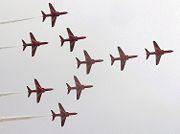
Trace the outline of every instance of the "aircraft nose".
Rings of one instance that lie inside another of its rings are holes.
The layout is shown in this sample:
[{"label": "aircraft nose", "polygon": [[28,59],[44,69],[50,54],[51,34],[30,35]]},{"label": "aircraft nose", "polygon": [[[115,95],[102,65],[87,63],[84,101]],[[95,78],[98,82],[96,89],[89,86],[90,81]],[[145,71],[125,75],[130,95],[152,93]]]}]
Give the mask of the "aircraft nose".
[{"label": "aircraft nose", "polygon": [[85,39],[86,37],[87,36],[82,36],[81,39]]}]

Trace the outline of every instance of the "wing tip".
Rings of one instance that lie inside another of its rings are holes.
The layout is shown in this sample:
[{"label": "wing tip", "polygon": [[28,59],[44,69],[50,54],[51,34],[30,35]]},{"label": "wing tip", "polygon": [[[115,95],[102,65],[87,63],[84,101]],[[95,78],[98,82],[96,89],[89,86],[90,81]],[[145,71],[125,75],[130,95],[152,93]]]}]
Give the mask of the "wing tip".
[{"label": "wing tip", "polygon": [[76,77],[78,76],[74,75],[74,79],[78,78]]}]

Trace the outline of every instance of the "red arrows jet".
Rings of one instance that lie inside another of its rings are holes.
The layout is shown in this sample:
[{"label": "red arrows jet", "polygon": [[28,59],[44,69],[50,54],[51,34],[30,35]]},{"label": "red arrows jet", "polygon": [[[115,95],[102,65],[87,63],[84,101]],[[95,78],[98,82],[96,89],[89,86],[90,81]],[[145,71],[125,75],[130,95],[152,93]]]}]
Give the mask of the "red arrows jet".
[{"label": "red arrows jet", "polygon": [[68,83],[66,83],[68,91],[68,95],[72,89],[75,89],[77,92],[77,98],[76,96],[77,100],[80,98],[81,92],[83,90],[86,88],[90,88],[94,86],[92,85],[83,85],[81,84],[76,76],[74,76],[74,78],[76,86],[75,87],[71,87]]},{"label": "red arrows jet", "polygon": [[42,93],[45,93],[43,92],[54,90],[51,88],[42,88],[39,83],[36,79],[34,79],[35,87],[36,85],[36,90],[31,90],[27,85],[28,92],[28,96],[29,98],[32,92],[38,93],[37,94],[37,103],[41,102],[40,101],[40,100]]},{"label": "red arrows jet", "polygon": [[119,50],[120,57],[114,58],[110,53],[111,60],[111,64],[112,66],[115,60],[120,60],[121,62],[121,70],[122,72],[125,66],[125,64],[128,59],[137,57],[137,55],[133,55],[129,56],[130,55],[125,55],[125,54],[121,48],[119,46],[118,48],[118,52]]},{"label": "red arrows jet", "polygon": [[32,33],[30,32],[31,43],[28,44],[24,42],[26,41],[22,40],[23,44],[23,52],[25,50],[27,46],[32,46],[32,58],[35,54],[36,50],[38,46],[48,44],[48,42],[43,42],[37,41]]},{"label": "red arrows jet", "polygon": [[56,118],[54,117],[60,116],[61,118],[61,127],[63,127],[65,122],[66,118],[67,117],[71,115],[75,115],[78,113],[72,113],[66,112],[61,104],[62,103],[58,103],[59,108],[60,112],[59,114],[55,114],[53,110],[51,110],[52,114],[52,121]]},{"label": "red arrows jet", "polygon": [[88,75],[90,71],[93,64],[95,64],[97,62],[102,62],[103,60],[102,59],[98,59],[96,60],[91,58],[87,52],[88,51],[84,50],[85,61],[80,61],[76,56],[77,64],[77,68],[79,68],[81,64],[86,64],[86,72]]},{"label": "red arrows jet", "polygon": [[61,15],[67,14],[68,12],[63,11],[65,12],[60,12],[56,11],[52,4],[50,2],[49,5],[50,11],[51,13],[50,14],[46,14],[42,11],[41,10],[43,17],[43,23],[45,21],[46,17],[51,17],[52,25],[53,28],[55,26],[56,18]]},{"label": "red arrows jet", "polygon": [[87,37],[83,36],[79,37],[78,36],[74,36],[74,35],[68,27],[67,30],[69,37],[68,39],[64,39],[60,34],[59,36],[61,40],[61,46],[63,46],[64,42],[69,41],[70,43],[70,52],[72,52],[74,48],[75,44],[75,42],[81,39],[85,39]]},{"label": "red arrows jet", "polygon": [[146,54],[146,58],[147,60],[149,56],[152,55],[156,55],[156,65],[158,65],[160,61],[162,55],[166,53],[170,53],[174,51],[172,50],[164,50],[160,49],[160,48],[156,42],[154,41],[153,41],[155,52],[149,52],[145,47]]}]

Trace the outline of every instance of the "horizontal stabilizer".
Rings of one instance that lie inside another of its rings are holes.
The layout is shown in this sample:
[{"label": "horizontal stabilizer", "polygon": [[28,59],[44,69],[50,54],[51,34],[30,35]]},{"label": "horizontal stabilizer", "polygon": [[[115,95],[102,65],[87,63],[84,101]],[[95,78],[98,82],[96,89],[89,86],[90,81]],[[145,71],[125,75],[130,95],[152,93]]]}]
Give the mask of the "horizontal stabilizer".
[{"label": "horizontal stabilizer", "polygon": [[27,45],[24,40],[22,40],[23,44],[23,52],[25,50],[27,46],[25,45]]},{"label": "horizontal stabilizer", "polygon": [[30,96],[32,92],[32,91],[27,85],[28,93],[28,97],[30,97]]},{"label": "horizontal stabilizer", "polygon": [[52,114],[52,121],[55,119],[56,115],[53,110],[51,110]]},{"label": "horizontal stabilizer", "polygon": [[145,47],[146,55],[146,59],[148,59],[150,54],[150,53]]},{"label": "horizontal stabilizer", "polygon": [[110,54],[111,60],[111,65],[113,65],[115,60],[113,56]]},{"label": "horizontal stabilizer", "polygon": [[77,64],[77,68],[79,68],[81,64],[81,62],[76,56]]},{"label": "horizontal stabilizer", "polygon": [[65,40],[64,39],[60,34],[59,36],[61,40],[61,46],[63,46]]},{"label": "horizontal stabilizer", "polygon": [[42,11],[41,11],[43,19],[42,22],[44,22],[46,18],[46,14]]},{"label": "horizontal stabilizer", "polygon": [[71,86],[67,83],[66,83],[68,91],[67,94],[69,94],[71,90]]}]

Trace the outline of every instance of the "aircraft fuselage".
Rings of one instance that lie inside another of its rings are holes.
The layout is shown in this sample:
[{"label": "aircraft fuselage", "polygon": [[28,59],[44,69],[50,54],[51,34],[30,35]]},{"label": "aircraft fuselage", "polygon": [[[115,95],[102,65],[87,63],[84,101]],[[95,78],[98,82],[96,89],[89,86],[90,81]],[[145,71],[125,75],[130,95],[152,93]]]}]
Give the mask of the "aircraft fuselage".
[{"label": "aircraft fuselage", "polygon": [[72,113],[67,112],[63,113],[55,114],[55,116],[62,116],[60,117],[64,116],[67,117],[72,115],[76,115],[78,113]]},{"label": "aircraft fuselage", "polygon": [[39,89],[33,90],[30,92],[42,92],[54,90],[51,88],[41,88]]},{"label": "aircraft fuselage", "polygon": [[119,57],[113,59],[115,60],[127,60],[131,58],[136,58],[137,56],[138,55],[134,55],[128,56],[130,55],[124,55],[126,56],[123,56]]},{"label": "aircraft fuselage", "polygon": [[93,64],[97,62],[102,62],[104,60],[100,59],[96,59],[98,60],[90,59],[92,60],[85,61],[81,61],[81,64]]},{"label": "aircraft fuselage", "polygon": [[94,86],[92,85],[78,85],[80,86],[71,87],[71,89],[81,89],[90,88]]},{"label": "aircraft fuselage", "polygon": [[29,43],[24,46],[38,46],[48,44],[48,42],[32,42],[34,43]]},{"label": "aircraft fuselage", "polygon": [[54,13],[46,14],[46,17],[51,17],[54,16],[52,17],[63,15],[69,13],[67,12],[56,12]]},{"label": "aircraft fuselage", "polygon": [[79,37],[75,36],[67,39],[64,39],[64,41],[77,41],[81,39],[85,39],[87,37],[83,36]]},{"label": "aircraft fuselage", "polygon": [[159,54],[162,55],[166,53],[170,53],[174,51],[172,50],[159,50],[157,51],[148,53],[151,55],[155,54],[155,55]]}]

